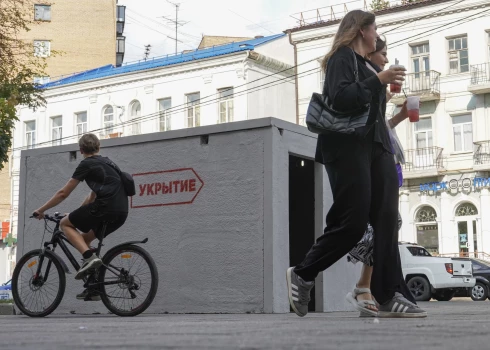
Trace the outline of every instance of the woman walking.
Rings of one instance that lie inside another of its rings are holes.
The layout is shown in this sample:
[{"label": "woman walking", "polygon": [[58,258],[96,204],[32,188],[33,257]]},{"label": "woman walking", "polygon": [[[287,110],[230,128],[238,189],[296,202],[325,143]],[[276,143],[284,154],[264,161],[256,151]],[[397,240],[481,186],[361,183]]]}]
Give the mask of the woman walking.
[{"label": "woman walking", "polygon": [[[378,316],[378,309],[372,296],[370,288],[373,269],[373,258],[374,238],[375,232],[369,223],[361,241],[349,252],[348,261],[355,263],[360,262],[363,264],[360,277],[353,291],[347,294],[346,299],[356,307],[361,312],[361,316]],[[398,124],[408,118],[408,114],[406,101],[399,112],[387,122],[388,130],[390,136],[398,177],[398,186],[401,187],[403,183],[402,169],[401,164],[405,164],[403,149],[394,129]],[[387,47],[386,40],[378,38],[376,45],[376,51],[367,55],[367,59],[382,71],[389,62],[387,55]],[[416,303],[414,298],[406,284],[401,273],[401,294],[407,299],[415,305]],[[391,94],[385,92],[386,99],[383,105],[383,112],[386,113],[386,104],[391,98]],[[400,214],[398,214],[398,232],[402,223]],[[375,73],[378,72],[372,68]]]},{"label": "woman walking", "polygon": [[[358,128],[351,134],[333,132],[319,135],[318,139],[316,160],[324,164],[330,181],[334,202],[327,216],[325,232],[312,247],[301,264],[287,269],[288,297],[293,310],[301,317],[308,313],[308,304],[316,276],[348,253],[361,240],[369,220],[377,234],[374,239],[374,269],[372,279],[373,290],[380,305],[379,312],[396,312],[398,316],[420,317],[424,312],[405,299],[400,293],[400,262],[397,235],[398,199],[398,180],[389,136],[382,110],[386,84],[404,81],[405,69],[393,68],[377,73],[368,68],[369,62],[363,57],[376,50],[377,33],[374,14],[358,10],[348,13],[341,22],[330,51],[325,57],[322,65],[326,73],[323,95],[328,96],[336,110],[349,111],[370,104],[369,118],[366,125]],[[354,72],[358,70],[358,80]]]}]

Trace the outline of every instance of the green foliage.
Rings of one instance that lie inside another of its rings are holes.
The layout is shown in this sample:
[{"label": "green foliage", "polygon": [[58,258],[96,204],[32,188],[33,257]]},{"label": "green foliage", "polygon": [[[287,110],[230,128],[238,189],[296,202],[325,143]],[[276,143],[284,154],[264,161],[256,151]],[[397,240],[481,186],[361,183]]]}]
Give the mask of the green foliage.
[{"label": "green foliage", "polygon": [[0,171],[8,159],[8,153],[12,143],[12,132],[16,119],[17,106],[24,105],[34,109],[44,105],[45,101],[42,95],[42,90],[34,82],[34,78],[47,76],[46,72],[46,58],[35,56],[33,43],[22,39],[22,35],[30,30],[31,26],[36,25],[32,17],[34,10],[34,3],[30,0],[0,0],[0,7],[0,125]]}]

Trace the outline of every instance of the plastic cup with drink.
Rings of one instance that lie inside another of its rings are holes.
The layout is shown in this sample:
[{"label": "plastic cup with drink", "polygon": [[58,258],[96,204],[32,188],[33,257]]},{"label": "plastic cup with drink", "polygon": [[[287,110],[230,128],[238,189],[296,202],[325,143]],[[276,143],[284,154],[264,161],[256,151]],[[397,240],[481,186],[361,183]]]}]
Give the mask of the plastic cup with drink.
[{"label": "plastic cup with drink", "polygon": [[407,99],[407,105],[408,115],[410,122],[418,122],[419,120],[420,99],[420,97],[418,96],[409,96]]},{"label": "plastic cup with drink", "polygon": [[[391,83],[390,86],[390,93],[400,93],[402,88],[402,83],[401,81],[399,82]],[[406,68],[402,65],[399,65],[397,61],[399,60],[395,60],[396,64],[389,67],[390,69],[395,68],[400,68],[404,69]]]}]

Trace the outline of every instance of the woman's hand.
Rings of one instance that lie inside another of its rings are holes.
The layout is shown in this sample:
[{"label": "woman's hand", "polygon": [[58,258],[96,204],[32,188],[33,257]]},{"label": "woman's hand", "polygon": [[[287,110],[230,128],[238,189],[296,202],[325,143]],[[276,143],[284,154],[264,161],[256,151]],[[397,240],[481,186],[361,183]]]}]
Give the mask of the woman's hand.
[{"label": "woman's hand", "polygon": [[402,121],[408,118],[407,100],[405,100],[399,113],[400,117],[400,121]]},{"label": "woman's hand", "polygon": [[382,84],[389,84],[396,83],[401,85],[401,83],[405,80],[406,70],[404,67],[399,66],[395,66],[381,72],[377,74],[378,77]]}]

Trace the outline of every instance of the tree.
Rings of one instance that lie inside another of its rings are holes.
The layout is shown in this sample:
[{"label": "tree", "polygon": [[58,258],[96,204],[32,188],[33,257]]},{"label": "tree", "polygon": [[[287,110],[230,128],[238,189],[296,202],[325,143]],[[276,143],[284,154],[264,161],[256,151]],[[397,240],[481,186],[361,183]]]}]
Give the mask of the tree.
[{"label": "tree", "polygon": [[371,10],[375,12],[378,11],[388,8],[390,5],[390,4],[389,0],[372,0],[370,7],[371,7]]},{"label": "tree", "polygon": [[8,152],[12,144],[12,133],[17,116],[17,106],[22,105],[35,109],[46,104],[42,95],[43,91],[34,81],[36,77],[46,77],[46,59],[34,55],[34,44],[21,39],[22,33],[29,31],[31,26],[36,25],[32,17],[34,3],[29,0],[0,0],[0,6],[0,125],[0,170],[8,159]]}]

